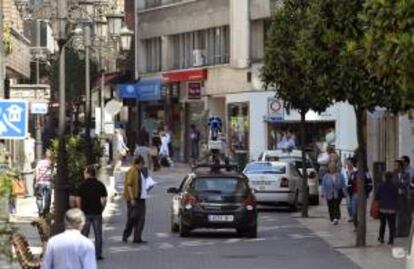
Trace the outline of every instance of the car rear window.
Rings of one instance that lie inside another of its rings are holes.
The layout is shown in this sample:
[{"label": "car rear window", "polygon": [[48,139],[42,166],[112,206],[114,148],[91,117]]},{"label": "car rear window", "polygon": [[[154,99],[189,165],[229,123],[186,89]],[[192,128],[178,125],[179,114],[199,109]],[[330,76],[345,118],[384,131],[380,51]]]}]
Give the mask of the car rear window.
[{"label": "car rear window", "polygon": [[[266,156],[266,161],[278,161],[292,163],[297,164],[297,167],[300,168],[302,167],[302,159],[300,158],[289,156]],[[312,164],[308,161],[306,162],[307,166],[307,169],[312,168],[313,168]]]},{"label": "car rear window", "polygon": [[213,192],[222,194],[241,193],[246,192],[247,188],[247,182],[239,178],[206,178],[197,178],[193,181],[192,185],[192,189],[197,192]]},{"label": "car rear window", "polygon": [[283,165],[278,165],[270,163],[251,163],[253,164],[248,164],[245,169],[245,174],[285,174],[286,172],[286,167]]}]

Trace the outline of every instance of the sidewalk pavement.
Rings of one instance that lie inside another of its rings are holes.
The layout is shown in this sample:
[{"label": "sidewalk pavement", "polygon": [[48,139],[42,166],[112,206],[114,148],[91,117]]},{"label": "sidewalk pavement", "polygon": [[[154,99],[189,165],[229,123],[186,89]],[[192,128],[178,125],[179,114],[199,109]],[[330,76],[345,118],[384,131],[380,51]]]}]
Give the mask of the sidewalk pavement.
[{"label": "sidewalk pavement", "polygon": [[[18,232],[24,234],[28,240],[33,254],[41,254],[41,243],[36,228],[32,227],[30,224],[38,215],[35,197],[23,197],[21,198],[17,198],[16,203],[16,214],[10,215],[10,220],[18,230]],[[107,185],[109,197],[113,199],[109,199],[108,203],[103,213],[104,223],[110,222],[110,217],[120,214],[119,203],[114,202],[114,198],[123,193],[117,193],[115,187],[114,177],[110,175],[110,182],[108,187]],[[190,171],[189,165],[178,163],[172,168],[163,168],[156,172],[151,173],[154,177],[167,173],[172,176],[181,176]],[[121,171],[125,173],[129,168],[130,166],[126,165],[121,167]],[[0,268],[8,268],[1,260],[0,262]],[[14,262],[11,268],[20,268],[16,262]]]},{"label": "sidewalk pavement", "polygon": [[[342,216],[341,222],[336,226],[332,225],[329,220],[327,205],[323,201],[320,206],[309,207],[309,218],[301,218],[301,213],[294,213],[294,216],[297,217],[298,221],[314,232],[319,235],[329,244],[334,248],[349,258],[363,269],[377,269],[406,268],[405,259],[396,259],[392,257],[392,247],[401,247],[407,248],[408,244],[408,238],[396,238],[394,246],[390,246],[386,244],[381,244],[377,241],[379,226],[379,221],[367,215],[367,247],[363,248],[359,248],[355,247],[356,241],[356,235],[353,224],[347,222],[347,214],[346,205],[342,204],[341,210]],[[387,230],[386,237],[389,235]]]}]

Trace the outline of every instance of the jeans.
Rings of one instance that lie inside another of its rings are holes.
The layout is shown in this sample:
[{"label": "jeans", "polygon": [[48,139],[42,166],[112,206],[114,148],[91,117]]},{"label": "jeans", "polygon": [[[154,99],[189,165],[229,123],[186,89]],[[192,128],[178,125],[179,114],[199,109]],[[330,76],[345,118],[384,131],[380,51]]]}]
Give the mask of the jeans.
[{"label": "jeans", "polygon": [[191,144],[191,157],[194,159],[198,159],[199,155],[199,143],[194,141],[192,141]]},{"label": "jeans", "polygon": [[130,203],[127,203],[128,211],[127,217],[127,221],[123,235],[123,239],[126,241],[134,230],[133,239],[135,241],[141,241],[142,239],[142,235],[145,223],[145,219],[146,209],[145,199],[140,199],[135,201],[135,205],[131,205]]},{"label": "jeans", "polygon": [[347,209],[348,215],[351,219],[353,218],[352,203],[352,197],[348,195],[346,198],[347,205]]},{"label": "jeans", "polygon": [[9,199],[9,204],[8,202],[9,208],[9,213],[11,214],[15,214],[16,212],[16,197],[10,196]]},{"label": "jeans", "polygon": [[102,215],[86,215],[86,221],[84,226],[82,230],[82,234],[87,237],[89,236],[91,224],[93,226],[95,242],[95,247],[96,257],[102,257],[102,247],[103,243],[102,236],[102,223],[103,223],[102,219]]},{"label": "jeans", "polygon": [[358,223],[358,199],[357,194],[354,194],[351,198],[352,217],[353,221],[355,227],[357,227]]},{"label": "jeans", "polygon": [[386,224],[388,221],[389,233],[389,244],[393,244],[395,235],[396,225],[396,214],[394,213],[380,213],[380,221],[379,240],[381,241],[385,240],[384,239]]},{"label": "jeans", "polygon": [[328,208],[330,219],[332,221],[336,219],[337,220],[339,220],[341,218],[341,214],[340,207],[341,199],[337,198],[335,199],[327,200]]},{"label": "jeans", "polygon": [[38,184],[35,191],[36,198],[36,202],[38,210],[39,215],[44,215],[48,213],[49,213],[51,200],[51,190],[50,185],[46,184]]}]

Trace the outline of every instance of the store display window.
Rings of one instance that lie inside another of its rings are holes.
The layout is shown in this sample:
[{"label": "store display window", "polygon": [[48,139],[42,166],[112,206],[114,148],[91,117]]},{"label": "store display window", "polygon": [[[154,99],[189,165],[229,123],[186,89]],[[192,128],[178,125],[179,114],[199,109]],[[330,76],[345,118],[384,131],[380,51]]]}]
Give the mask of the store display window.
[{"label": "store display window", "polygon": [[249,103],[232,103],[228,105],[228,132],[229,140],[228,138],[229,143],[228,143],[231,153],[244,152],[248,152],[249,146]]}]

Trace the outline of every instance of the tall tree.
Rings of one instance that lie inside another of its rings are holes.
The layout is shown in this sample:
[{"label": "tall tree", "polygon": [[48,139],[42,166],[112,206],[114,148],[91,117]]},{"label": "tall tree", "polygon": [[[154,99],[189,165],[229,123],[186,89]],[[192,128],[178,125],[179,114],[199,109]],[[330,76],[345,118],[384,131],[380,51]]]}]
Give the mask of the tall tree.
[{"label": "tall tree", "polygon": [[377,0],[369,0],[365,5],[362,15],[362,19],[366,25],[364,38],[365,58],[368,68],[378,76],[386,80],[392,87],[401,89],[403,94],[407,96],[404,101],[406,106],[414,107],[414,8],[414,1],[400,0],[391,1]]},{"label": "tall tree", "polygon": [[[303,30],[306,28],[308,23],[307,10],[309,6],[308,1],[304,0],[286,0],[283,6],[277,8],[273,17],[268,41],[265,48],[264,65],[261,71],[261,78],[267,88],[273,88],[276,92],[276,96],[284,101],[288,105],[298,110],[301,116],[301,136],[300,134],[302,149],[302,173],[303,177],[302,188],[302,217],[308,217],[308,184],[306,168],[305,144],[306,142],[306,113],[311,110],[321,112],[325,110],[332,102],[326,90],[320,87],[321,83],[308,71],[317,69],[314,66],[320,64],[317,62],[308,61],[307,58],[315,58],[314,51],[305,51],[302,43],[306,41]],[[317,76],[318,80],[323,76]]]},{"label": "tall tree", "polygon": [[[401,105],[402,92],[389,87],[387,81],[372,74],[367,68],[364,61],[364,55],[361,43],[363,36],[364,23],[359,16],[363,9],[364,1],[320,0],[311,1],[308,11],[309,23],[305,31],[309,31],[308,36],[315,41],[308,41],[309,46],[307,50],[315,51],[327,60],[326,65],[316,67],[311,73],[318,81],[325,84],[324,88],[328,89],[330,97],[338,101],[348,101],[354,108],[357,121],[357,131],[358,149],[357,153],[358,165],[358,186],[362,186],[358,190],[358,223],[356,241],[356,246],[366,246],[366,195],[364,185],[368,169],[367,162],[366,137],[365,133],[366,123],[366,112],[371,111],[378,107],[383,107],[396,111]],[[322,75],[322,79],[316,78]]]}]

